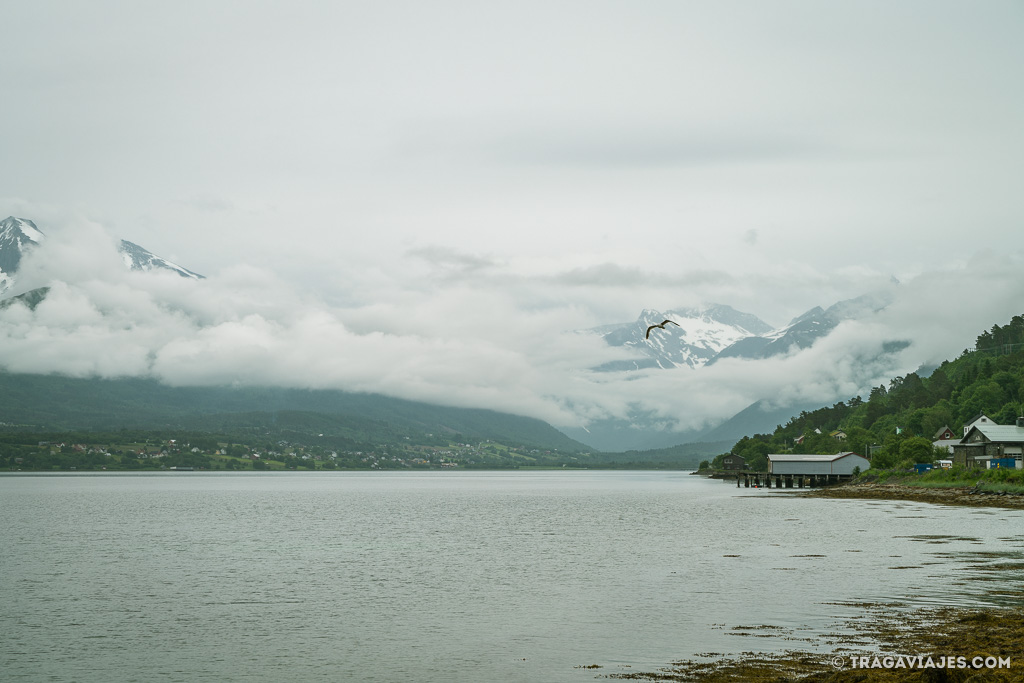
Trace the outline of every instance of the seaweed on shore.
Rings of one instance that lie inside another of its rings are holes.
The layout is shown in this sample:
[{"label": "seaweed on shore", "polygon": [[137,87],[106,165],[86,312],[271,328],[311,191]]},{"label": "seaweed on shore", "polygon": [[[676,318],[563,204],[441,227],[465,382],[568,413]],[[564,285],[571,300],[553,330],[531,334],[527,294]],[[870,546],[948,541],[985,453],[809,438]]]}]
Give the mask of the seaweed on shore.
[{"label": "seaweed on shore", "polygon": [[[797,680],[810,683],[1008,683],[1024,679],[1024,607],[980,609],[938,608],[894,612],[887,605],[874,605],[868,620],[848,623],[849,633],[830,635],[829,642],[836,647],[831,654],[796,650],[779,653],[746,652],[705,661],[689,660],[677,662],[658,671],[608,674],[606,678],[657,681],[699,681],[709,683],[734,683],[744,681],[767,683],[790,683]],[[953,657],[953,667],[938,666]],[[987,666],[1001,661],[1005,666]]]},{"label": "seaweed on shore", "polygon": [[1024,495],[1007,492],[996,492],[970,487],[937,488],[899,484],[884,484],[871,482],[849,484],[812,490],[800,495],[811,497],[898,500],[946,505],[965,506],[984,508],[997,508],[1024,509]]},{"label": "seaweed on shore", "polygon": [[[863,609],[865,615],[848,620],[822,641],[833,648],[832,653],[795,649],[782,652],[703,653],[694,659],[676,662],[656,671],[605,674],[603,678],[674,682],[700,681],[706,683],[945,683],[1007,683],[1024,681],[1024,592],[1013,579],[1024,567],[1018,551],[979,551],[969,554],[977,563],[969,568],[984,575],[967,578],[1000,584],[987,592],[994,602],[1008,606],[977,608],[931,607],[912,609],[901,603],[843,603]],[[1008,492],[995,493],[977,488],[931,488],[892,484],[868,483],[831,487],[802,494],[813,497],[900,500],[933,504],[996,508],[1024,509],[1024,495]],[[980,540],[956,535],[918,535],[905,537],[910,541],[941,544],[955,540],[976,542]],[[766,627],[732,627],[736,635],[755,635],[750,629]],[[986,661],[1009,662],[1009,666],[988,668]],[[999,540],[1020,542],[1022,535],[1012,535]],[[938,666],[952,656],[954,667]],[[950,586],[963,586],[965,582],[950,582]],[[867,658],[868,668],[859,665]]]}]

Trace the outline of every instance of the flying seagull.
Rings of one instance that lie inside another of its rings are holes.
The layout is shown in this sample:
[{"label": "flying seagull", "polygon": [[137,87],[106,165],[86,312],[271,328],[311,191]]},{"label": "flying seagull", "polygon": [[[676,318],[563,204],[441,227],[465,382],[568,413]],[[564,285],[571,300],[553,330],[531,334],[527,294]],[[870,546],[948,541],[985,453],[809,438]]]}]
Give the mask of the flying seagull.
[{"label": "flying seagull", "polygon": [[669,323],[674,325],[679,326],[678,324],[673,321],[665,319],[662,323],[649,326],[646,331],[645,339],[649,339],[649,337],[651,330],[656,328],[665,329],[665,325]]}]

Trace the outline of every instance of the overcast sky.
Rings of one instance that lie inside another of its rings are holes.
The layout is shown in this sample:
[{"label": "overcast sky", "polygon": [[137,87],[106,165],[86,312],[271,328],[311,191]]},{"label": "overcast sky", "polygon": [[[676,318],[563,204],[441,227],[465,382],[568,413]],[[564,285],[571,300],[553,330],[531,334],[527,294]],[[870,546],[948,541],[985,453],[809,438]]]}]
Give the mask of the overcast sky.
[{"label": "overcast sky", "polygon": [[[0,216],[23,216],[82,251],[124,237],[211,279],[205,284],[147,283],[144,296],[111,309],[110,299],[128,280],[60,288],[47,319],[54,337],[82,329],[81,311],[148,310],[149,329],[106,328],[76,371],[113,372],[118,363],[178,381],[300,381],[520,411],[567,425],[647,398],[646,380],[612,383],[580,371],[610,353],[572,331],[636,318],[640,311],[712,302],[728,304],[779,326],[807,310],[901,281],[903,320],[889,317],[885,334],[858,330],[866,344],[916,320],[936,338],[879,375],[965,348],[979,331],[1024,311],[1021,183],[1024,176],[1024,3],[991,2],[557,2],[135,2],[41,1],[5,4],[0,83]],[[725,413],[763,391],[779,393],[781,376],[814,370],[789,359],[759,385],[724,374],[675,373],[680,393],[716,394],[694,406],[677,396],[657,406],[666,412]],[[7,367],[45,369],[69,361],[66,351],[30,343],[27,329],[7,335]],[[866,378],[829,376],[821,381],[849,397]],[[54,255],[38,274],[69,281]],[[178,314],[154,303],[176,296]],[[238,352],[263,334],[259,353]],[[128,343],[138,356],[123,355],[115,341]]]}]

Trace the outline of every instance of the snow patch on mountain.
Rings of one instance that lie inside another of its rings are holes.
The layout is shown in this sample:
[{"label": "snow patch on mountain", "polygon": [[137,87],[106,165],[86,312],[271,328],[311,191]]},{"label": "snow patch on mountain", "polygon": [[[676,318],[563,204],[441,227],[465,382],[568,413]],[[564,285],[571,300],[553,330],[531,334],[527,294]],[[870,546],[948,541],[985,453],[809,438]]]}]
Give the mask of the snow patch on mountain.
[{"label": "snow patch on mountain", "polygon": [[[0,222],[0,296],[11,290],[15,284],[23,255],[39,247],[47,238],[32,220],[10,216]],[[126,240],[121,240],[117,248],[127,269],[139,271],[169,270],[187,278],[201,279],[203,276],[160,257],[140,246]]]},{"label": "snow patch on mountain", "polygon": [[[836,303],[826,309],[815,307],[795,318],[787,325],[774,329],[752,314],[744,313],[727,306],[714,304],[696,308],[681,308],[662,311],[645,308],[635,322],[603,326],[589,331],[601,335],[609,345],[623,347],[636,352],[632,359],[608,362],[594,369],[601,371],[632,371],[653,368],[701,368],[725,358],[764,359],[808,348],[818,340],[827,336],[843,321],[865,318],[886,308],[893,299],[893,291],[885,290]],[[661,324],[666,319],[678,324],[652,329],[649,336],[645,336],[649,326]]]},{"label": "snow patch on mountain", "polygon": [[[701,367],[713,359],[724,349],[743,339],[769,333],[773,328],[753,315],[738,311],[728,306],[713,304],[696,308],[680,308],[663,311],[645,308],[635,322],[601,327],[591,331],[601,334],[609,345],[625,347],[639,352],[637,358],[630,360],[614,361],[598,367],[599,371],[618,371],[651,368]],[[654,328],[647,334],[649,326],[661,324],[665,320],[670,320],[677,325],[666,324],[664,328]]]},{"label": "snow patch on mountain", "polygon": [[739,340],[721,351],[712,362],[724,358],[763,359],[810,347],[819,339],[829,335],[842,321],[861,319],[881,311],[893,301],[893,291],[883,290],[835,303],[827,309],[816,307],[793,319],[788,325],[758,337]]},{"label": "snow patch on mountain", "polygon": [[11,216],[0,222],[0,296],[14,285],[15,277],[21,262],[22,255],[36,246],[43,241],[44,237],[42,233],[32,221]]},{"label": "snow patch on mountain", "polygon": [[143,271],[150,271],[156,269],[165,269],[173,271],[184,277],[194,279],[203,279],[203,276],[196,273],[156,255],[142,247],[126,240],[121,240],[119,244],[119,250],[126,267],[132,270]]}]

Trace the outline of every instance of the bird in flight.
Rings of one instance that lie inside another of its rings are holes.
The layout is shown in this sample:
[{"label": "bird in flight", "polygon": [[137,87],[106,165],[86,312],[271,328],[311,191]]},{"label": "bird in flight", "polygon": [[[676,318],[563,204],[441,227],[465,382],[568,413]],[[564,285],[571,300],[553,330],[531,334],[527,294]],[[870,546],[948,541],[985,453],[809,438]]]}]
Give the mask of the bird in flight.
[{"label": "bird in flight", "polygon": [[665,329],[665,325],[669,323],[674,325],[679,326],[678,324],[673,321],[665,319],[662,323],[649,326],[646,331],[645,339],[649,339],[649,337],[651,330],[656,328]]}]

